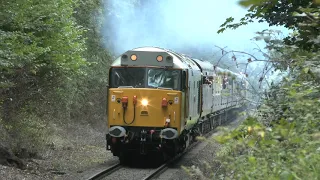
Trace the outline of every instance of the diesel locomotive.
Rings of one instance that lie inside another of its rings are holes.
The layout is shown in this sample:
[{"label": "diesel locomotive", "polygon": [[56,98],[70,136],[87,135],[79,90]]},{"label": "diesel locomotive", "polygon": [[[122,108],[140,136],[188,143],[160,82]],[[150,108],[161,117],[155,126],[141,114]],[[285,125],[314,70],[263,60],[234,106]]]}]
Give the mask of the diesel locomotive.
[{"label": "diesel locomotive", "polygon": [[248,90],[248,82],[244,76],[216,66],[207,61],[192,58],[174,51],[157,47],[142,47],[127,51],[121,55],[113,62],[109,71],[109,82],[107,96],[107,123],[108,131],[106,135],[107,147],[114,155],[119,157],[121,163],[125,163],[130,156],[134,156],[135,153],[145,155],[152,153],[160,153],[160,157],[171,157],[181,152],[190,145],[195,138],[203,133],[211,130],[222,123],[220,114],[234,108],[238,108],[244,105],[248,96],[251,96]]}]

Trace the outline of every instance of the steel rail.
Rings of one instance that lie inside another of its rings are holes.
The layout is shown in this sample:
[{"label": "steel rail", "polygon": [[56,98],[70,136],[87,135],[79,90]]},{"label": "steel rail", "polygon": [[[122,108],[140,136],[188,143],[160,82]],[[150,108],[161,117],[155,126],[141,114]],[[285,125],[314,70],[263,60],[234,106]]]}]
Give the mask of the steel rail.
[{"label": "steel rail", "polygon": [[122,168],[121,164],[119,163],[116,164],[111,166],[92,176],[87,180],[99,180],[109,175],[118,170]]},{"label": "steel rail", "polygon": [[[160,166],[151,173],[142,179],[145,180],[150,180],[160,175],[166,170],[169,168],[169,165],[173,164],[180,158],[192,149],[202,141],[199,140],[194,142],[193,142],[189,147],[182,152],[177,155],[164,164]],[[205,139],[206,138],[210,136],[213,132],[214,131],[211,131],[204,135]]]}]

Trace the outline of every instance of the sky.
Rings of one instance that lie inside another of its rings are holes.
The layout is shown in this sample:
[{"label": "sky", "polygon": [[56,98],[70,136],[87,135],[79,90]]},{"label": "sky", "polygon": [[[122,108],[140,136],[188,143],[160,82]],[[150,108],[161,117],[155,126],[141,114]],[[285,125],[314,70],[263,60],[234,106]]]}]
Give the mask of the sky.
[{"label": "sky", "polygon": [[264,42],[255,42],[249,40],[256,36],[255,32],[265,29],[275,29],[282,30],[284,34],[288,34],[288,30],[281,27],[269,27],[267,23],[253,23],[239,28],[235,30],[227,30],[221,34],[217,34],[220,25],[230,16],[234,17],[236,22],[246,14],[247,10],[237,4],[238,0],[153,0],[145,1],[141,8],[134,7],[131,2],[139,3],[139,0],[107,0],[105,4],[106,13],[104,19],[102,31],[106,47],[113,50],[117,55],[134,48],[144,46],[157,46],[184,52],[190,52],[190,55],[195,54],[207,54],[210,56],[221,52],[215,46],[223,47],[227,46],[227,50],[234,50],[243,51],[256,54],[253,49],[257,47],[256,43],[262,48],[264,47]]}]

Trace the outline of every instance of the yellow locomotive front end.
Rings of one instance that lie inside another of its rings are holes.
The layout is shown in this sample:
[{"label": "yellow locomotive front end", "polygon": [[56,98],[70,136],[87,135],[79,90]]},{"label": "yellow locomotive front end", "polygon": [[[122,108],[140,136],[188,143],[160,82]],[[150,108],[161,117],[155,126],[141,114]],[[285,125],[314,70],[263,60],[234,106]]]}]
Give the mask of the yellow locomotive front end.
[{"label": "yellow locomotive front end", "polygon": [[182,70],[174,66],[173,57],[165,51],[134,51],[132,50],[125,53],[115,61],[110,69],[109,78],[108,101],[107,115],[108,117],[107,149],[112,151],[115,156],[119,156],[121,161],[134,153],[147,154],[151,152],[163,152],[174,154],[179,151],[176,144],[180,143],[179,136],[185,124],[182,115],[184,107],[184,94],[182,91]]},{"label": "yellow locomotive front end", "polygon": [[[152,89],[136,88],[128,89],[116,88],[112,88],[108,91],[111,97],[109,97],[108,114],[108,126],[110,134],[114,133],[119,132],[116,126],[129,126],[133,128],[135,127],[158,128],[169,127],[175,129],[174,134],[170,135],[164,134],[161,136],[166,136],[166,138],[176,138],[180,129],[180,119],[181,105],[179,102],[181,99],[181,92],[172,90],[158,89]],[[117,136],[116,133],[112,135]]]}]

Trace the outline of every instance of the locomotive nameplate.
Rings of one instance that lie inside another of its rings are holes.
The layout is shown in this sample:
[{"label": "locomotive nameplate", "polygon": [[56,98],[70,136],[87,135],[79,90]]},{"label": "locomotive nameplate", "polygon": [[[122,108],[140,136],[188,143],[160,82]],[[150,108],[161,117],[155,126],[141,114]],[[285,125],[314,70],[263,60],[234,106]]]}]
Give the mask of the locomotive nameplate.
[{"label": "locomotive nameplate", "polygon": [[[121,55],[121,65],[124,66],[160,66],[173,67],[173,57],[169,54],[166,52],[161,52],[141,51],[127,51],[127,52]],[[163,56],[162,57],[161,61],[159,61],[159,56]],[[135,57],[134,61],[133,59],[132,61],[131,57]]]}]

